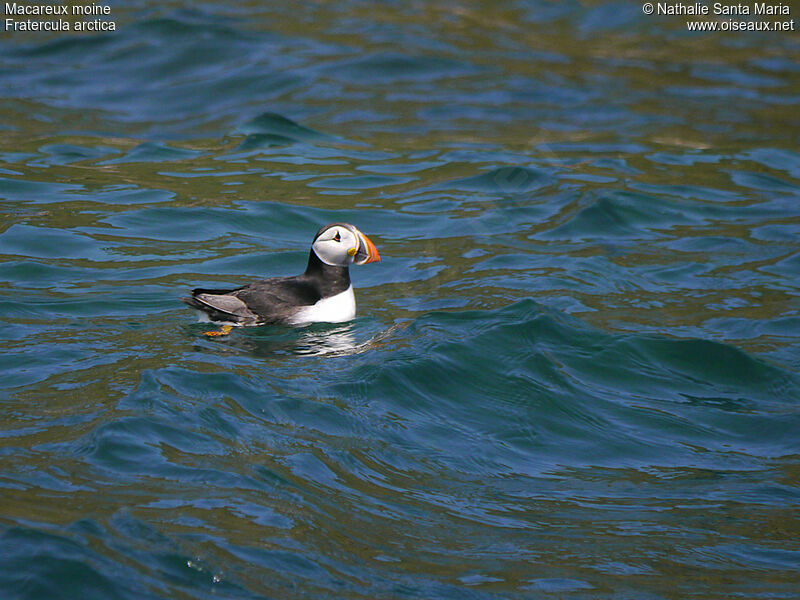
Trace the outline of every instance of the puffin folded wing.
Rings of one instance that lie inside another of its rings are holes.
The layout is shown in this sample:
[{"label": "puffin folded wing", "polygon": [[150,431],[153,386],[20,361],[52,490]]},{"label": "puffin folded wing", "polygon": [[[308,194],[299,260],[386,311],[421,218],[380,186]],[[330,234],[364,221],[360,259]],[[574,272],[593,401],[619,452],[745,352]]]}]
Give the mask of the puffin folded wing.
[{"label": "puffin folded wing", "polygon": [[296,277],[276,278],[258,281],[233,291],[232,294],[246,305],[247,309],[256,315],[258,319],[258,324],[292,324],[294,316],[297,312],[319,300],[320,295],[312,286]]},{"label": "puffin folded wing", "polygon": [[257,314],[251,311],[245,302],[233,295],[236,290],[214,290],[194,289],[191,297],[180,299],[186,304],[206,314],[211,320],[227,322],[244,325],[256,324],[262,321]]}]

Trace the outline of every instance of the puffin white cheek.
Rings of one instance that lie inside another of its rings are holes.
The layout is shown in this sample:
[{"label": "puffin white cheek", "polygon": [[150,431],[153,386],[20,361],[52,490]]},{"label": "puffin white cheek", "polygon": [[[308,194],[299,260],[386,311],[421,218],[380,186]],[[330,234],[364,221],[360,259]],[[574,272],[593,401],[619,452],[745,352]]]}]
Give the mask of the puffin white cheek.
[{"label": "puffin white cheek", "polygon": [[312,247],[318,258],[327,264],[334,266],[344,266],[350,263],[350,258],[345,253],[344,248],[340,242],[336,242],[332,240],[327,240],[315,243]]}]

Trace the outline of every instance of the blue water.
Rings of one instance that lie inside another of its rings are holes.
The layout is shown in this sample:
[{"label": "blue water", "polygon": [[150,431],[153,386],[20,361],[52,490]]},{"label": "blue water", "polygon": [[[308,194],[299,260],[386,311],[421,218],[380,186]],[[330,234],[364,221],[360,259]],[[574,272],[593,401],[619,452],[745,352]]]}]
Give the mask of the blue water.
[{"label": "blue water", "polygon": [[[796,598],[800,587],[800,88],[799,41],[794,32],[689,35],[681,18],[646,17],[638,4],[604,2],[414,3],[159,3],[144,1],[112,5],[117,31],[102,35],[5,32],[0,37],[0,556],[2,598],[477,598]],[[359,314],[352,323],[301,328],[258,327],[214,338],[178,300],[191,287],[238,286],[256,278],[302,272],[315,230],[332,220],[354,223],[376,243],[383,262],[352,269]]]}]

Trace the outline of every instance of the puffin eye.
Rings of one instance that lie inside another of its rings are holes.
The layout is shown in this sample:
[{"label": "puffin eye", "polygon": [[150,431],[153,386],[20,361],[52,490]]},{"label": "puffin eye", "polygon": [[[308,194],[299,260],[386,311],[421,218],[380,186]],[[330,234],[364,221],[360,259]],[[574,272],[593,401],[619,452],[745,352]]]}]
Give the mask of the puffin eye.
[{"label": "puffin eye", "polygon": [[333,238],[336,242],[340,242],[341,241],[341,237],[339,232],[337,230]]}]

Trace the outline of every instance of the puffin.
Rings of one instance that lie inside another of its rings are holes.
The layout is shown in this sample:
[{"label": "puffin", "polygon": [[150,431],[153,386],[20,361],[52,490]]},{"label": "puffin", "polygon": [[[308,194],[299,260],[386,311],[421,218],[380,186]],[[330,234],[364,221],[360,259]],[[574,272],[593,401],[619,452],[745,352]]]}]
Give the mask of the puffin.
[{"label": "puffin", "polygon": [[184,303],[197,311],[202,321],[216,322],[224,326],[221,332],[207,332],[207,335],[226,335],[235,326],[249,326],[271,324],[296,326],[319,322],[337,323],[352,320],[356,313],[356,302],[349,274],[350,264],[359,265],[381,261],[379,252],[371,240],[354,226],[347,223],[331,223],[320,228],[313,239],[305,272],[299,276],[262,279],[234,289],[211,289],[197,288],[191,291],[191,297],[180,298]]}]

